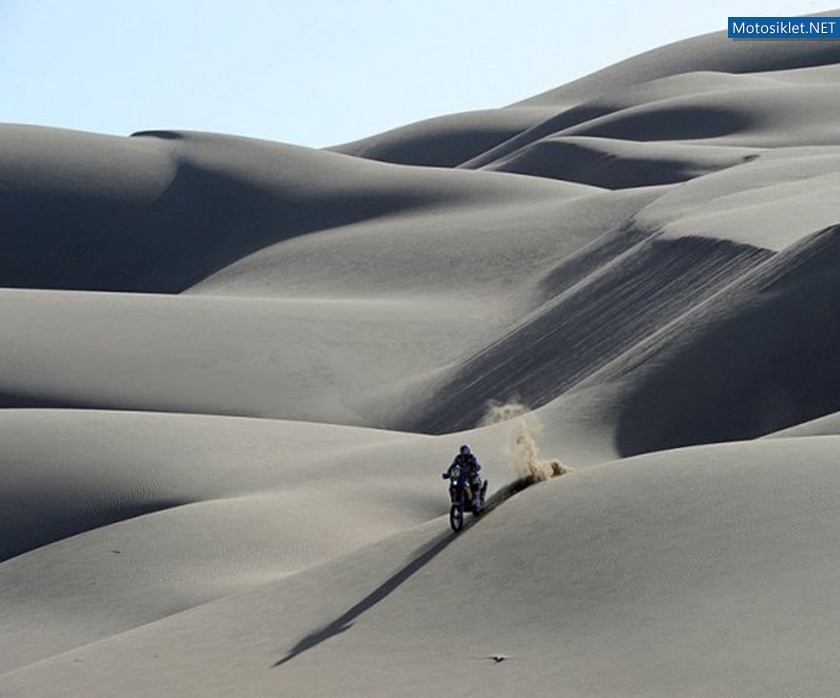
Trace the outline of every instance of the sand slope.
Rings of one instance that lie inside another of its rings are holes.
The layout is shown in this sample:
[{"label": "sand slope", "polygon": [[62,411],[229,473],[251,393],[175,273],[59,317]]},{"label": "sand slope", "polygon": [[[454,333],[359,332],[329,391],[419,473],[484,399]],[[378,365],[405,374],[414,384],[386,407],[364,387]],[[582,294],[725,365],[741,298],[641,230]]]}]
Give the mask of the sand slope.
[{"label": "sand slope", "polygon": [[598,467],[528,490],[459,537],[451,537],[434,523],[285,581],[271,582],[248,594],[227,598],[4,676],[10,695],[51,695],[50,687],[61,682],[65,690],[97,693],[106,682],[113,694],[177,693],[189,696],[234,693],[247,686],[250,693],[386,695],[397,681],[411,694],[446,691],[461,696],[480,691],[500,696],[520,689],[543,695],[829,695],[837,678],[833,650],[837,622],[831,582],[837,582],[837,472],[833,439],[747,444],[666,453]]},{"label": "sand slope", "polygon": [[[21,125],[0,125],[0,346],[0,694],[4,696],[456,695],[669,696],[832,695],[838,682],[837,554],[840,256],[839,48],[836,42],[733,42],[713,33],[664,47],[510,107],[442,117],[322,151],[236,136],[154,130],[122,138]],[[574,467],[574,472],[524,490],[457,535],[449,533],[443,470],[464,441],[474,446],[496,493],[543,457]]]}]

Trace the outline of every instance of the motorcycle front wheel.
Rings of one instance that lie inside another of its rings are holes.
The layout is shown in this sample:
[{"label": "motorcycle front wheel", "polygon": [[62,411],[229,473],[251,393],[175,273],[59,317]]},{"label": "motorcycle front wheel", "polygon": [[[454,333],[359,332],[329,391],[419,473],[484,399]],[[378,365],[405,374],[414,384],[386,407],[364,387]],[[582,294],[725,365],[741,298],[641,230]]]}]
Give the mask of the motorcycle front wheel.
[{"label": "motorcycle front wheel", "polygon": [[458,532],[463,528],[464,518],[463,510],[456,504],[452,504],[450,510],[450,524],[453,531]]}]

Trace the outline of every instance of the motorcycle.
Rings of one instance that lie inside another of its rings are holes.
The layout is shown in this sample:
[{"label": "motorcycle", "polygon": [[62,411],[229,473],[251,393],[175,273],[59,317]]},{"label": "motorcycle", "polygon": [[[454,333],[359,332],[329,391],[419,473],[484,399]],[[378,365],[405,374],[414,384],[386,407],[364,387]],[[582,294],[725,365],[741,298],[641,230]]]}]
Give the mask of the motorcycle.
[{"label": "motorcycle", "polygon": [[483,513],[489,481],[485,479],[479,486],[477,501],[473,494],[472,489],[461,472],[460,467],[456,466],[447,473],[443,473],[443,477],[451,480],[450,497],[451,503],[449,517],[452,530],[458,532],[464,527],[464,513],[471,513],[477,517]]}]

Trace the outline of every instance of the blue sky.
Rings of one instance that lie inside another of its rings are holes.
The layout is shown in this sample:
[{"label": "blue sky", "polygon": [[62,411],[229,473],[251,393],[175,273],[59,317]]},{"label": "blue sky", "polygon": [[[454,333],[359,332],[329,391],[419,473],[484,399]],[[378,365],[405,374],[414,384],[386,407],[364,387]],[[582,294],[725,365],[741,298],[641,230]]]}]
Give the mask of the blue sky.
[{"label": "blue sky", "polygon": [[415,0],[313,0],[294,2],[255,0],[165,0],[0,0],[0,122],[29,123],[124,135],[142,129],[163,128],[217,131],[318,147],[348,141],[420,119],[460,111],[501,106],[557,86],[644,51],[705,32],[725,29],[727,16],[794,15],[840,8],[840,0],[703,0],[686,4],[667,0],[517,0]]}]

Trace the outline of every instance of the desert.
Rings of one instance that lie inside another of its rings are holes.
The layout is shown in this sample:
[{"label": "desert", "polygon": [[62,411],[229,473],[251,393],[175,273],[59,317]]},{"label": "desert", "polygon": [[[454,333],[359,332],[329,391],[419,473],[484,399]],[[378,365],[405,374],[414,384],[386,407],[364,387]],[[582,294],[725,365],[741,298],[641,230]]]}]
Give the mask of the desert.
[{"label": "desert", "polygon": [[[513,105],[435,118],[323,150],[230,134],[150,129],[123,137],[23,124],[0,124],[0,610],[0,696],[31,697],[492,695],[621,696],[825,696],[837,694],[840,605],[834,597],[840,572],[840,41],[734,41],[717,31],[661,47]],[[525,486],[455,533],[449,529],[445,470],[462,443],[474,449],[493,495],[525,479]]]}]

